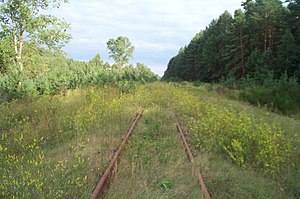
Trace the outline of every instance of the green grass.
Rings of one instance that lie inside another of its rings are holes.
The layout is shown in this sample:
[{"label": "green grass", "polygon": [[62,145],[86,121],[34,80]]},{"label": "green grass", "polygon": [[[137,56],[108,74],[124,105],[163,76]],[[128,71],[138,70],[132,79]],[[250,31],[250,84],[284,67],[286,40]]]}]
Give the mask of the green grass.
[{"label": "green grass", "polygon": [[126,148],[126,152],[118,165],[119,170],[117,173],[106,198],[200,198],[201,194],[197,183],[197,179],[192,172],[192,166],[189,162],[174,123],[176,119],[173,111],[169,111],[166,109],[160,109],[150,108],[145,114],[138,126],[130,142]]},{"label": "green grass", "polygon": [[[88,198],[99,180],[99,176],[105,169],[130,125],[135,115],[141,108],[145,108],[144,115],[138,124],[118,163],[116,174],[104,198],[200,198],[201,194],[193,169],[196,167],[189,162],[175,125],[177,120],[183,125],[196,158],[195,164],[199,165],[208,188],[214,198],[280,198],[281,194],[277,187],[283,188],[285,198],[299,198],[300,156],[300,121],[295,119],[269,112],[267,110],[254,107],[246,103],[231,100],[214,91],[208,91],[207,86],[196,87],[188,85],[170,84],[157,82],[152,84],[140,85],[125,93],[114,87],[97,87],[71,91],[65,96],[42,96],[36,99],[16,101],[0,105],[0,172],[5,174],[0,176],[0,198]],[[277,137],[267,139],[271,149],[259,144],[268,156],[260,158],[258,162],[238,162],[231,157],[243,157],[247,161],[249,153],[242,151],[236,155],[234,151],[223,150],[222,145],[238,150],[237,141],[232,142],[233,138],[242,144],[247,142],[239,137],[242,126],[238,128],[233,125],[242,119],[243,114],[252,121],[245,131],[252,135],[260,127],[268,128],[272,123],[276,123],[274,130],[292,148],[280,156],[282,162],[272,162],[272,143],[278,141]],[[203,138],[201,132],[194,130],[203,128],[201,121],[212,122],[207,128],[209,133]],[[275,166],[271,168],[280,168],[280,172],[269,172],[261,163],[266,162]],[[212,136],[213,134],[226,136],[224,137]],[[230,138],[228,142],[221,140]],[[225,121],[222,115],[228,117]]]}]

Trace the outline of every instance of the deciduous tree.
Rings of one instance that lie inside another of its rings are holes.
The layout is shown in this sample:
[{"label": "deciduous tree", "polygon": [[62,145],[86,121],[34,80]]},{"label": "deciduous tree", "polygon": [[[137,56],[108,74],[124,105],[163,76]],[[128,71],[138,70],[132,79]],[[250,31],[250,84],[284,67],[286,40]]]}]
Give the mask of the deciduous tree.
[{"label": "deciduous tree", "polygon": [[19,63],[21,72],[23,70],[22,61],[23,50],[25,44],[31,45],[31,44],[50,48],[51,49],[59,49],[65,45],[71,38],[70,34],[67,33],[67,29],[69,28],[69,24],[58,18],[54,16],[45,14],[48,9],[53,7],[55,8],[59,8],[62,2],[68,2],[65,0],[2,0],[0,7],[0,22],[2,35],[2,39],[11,38],[12,43],[10,45],[14,52],[14,56],[15,60]]},{"label": "deciduous tree", "polygon": [[113,58],[118,66],[121,67],[128,63],[129,58],[132,57],[134,49],[134,47],[131,43],[129,39],[126,37],[120,36],[116,39],[111,38],[107,43],[107,48],[110,50],[109,55],[109,56]]}]

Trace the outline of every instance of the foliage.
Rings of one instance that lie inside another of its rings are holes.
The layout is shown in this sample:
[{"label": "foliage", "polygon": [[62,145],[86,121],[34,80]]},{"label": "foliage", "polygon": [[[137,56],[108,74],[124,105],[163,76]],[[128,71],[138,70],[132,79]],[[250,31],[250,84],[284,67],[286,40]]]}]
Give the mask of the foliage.
[{"label": "foliage", "polygon": [[[201,99],[196,92],[192,92],[184,88],[177,88],[171,85],[163,85],[156,84],[151,86],[145,87],[146,90],[138,90],[136,95],[142,99],[144,106],[157,105],[164,107],[173,107],[176,109],[178,116],[188,122],[189,131],[194,134],[195,140],[191,141],[201,150],[216,154],[220,154],[225,155],[232,160],[235,164],[247,169],[252,168],[259,169],[273,176],[277,183],[279,190],[284,188],[283,184],[285,173],[288,167],[292,169],[297,160],[291,161],[292,154],[297,153],[293,148],[292,140],[287,137],[285,131],[273,122],[266,122],[255,116],[251,115],[245,111],[240,112],[233,107],[220,104]],[[151,96],[155,96],[155,99],[151,98]]]},{"label": "foliage", "polygon": [[133,47],[130,41],[127,37],[120,36],[116,39],[111,38],[107,43],[107,48],[110,50],[109,55],[109,56],[113,58],[118,66],[121,67],[128,63],[129,58],[133,56],[132,55],[134,50],[134,45]]},{"label": "foliage", "polygon": [[300,109],[299,98],[300,100],[300,87],[295,78],[287,78],[287,76],[283,76],[280,80],[273,80],[267,77],[262,85],[247,87],[243,88],[240,94],[240,98],[251,103],[255,105],[266,106],[273,111],[278,110],[283,113],[288,114],[286,113],[292,114],[297,113]]},{"label": "foliage", "polygon": [[239,165],[244,167],[252,165],[250,166],[258,167],[271,172],[276,172],[278,167],[283,167],[289,160],[287,154],[289,154],[290,146],[286,142],[282,130],[275,125],[271,124],[267,124],[256,120],[246,113],[239,113],[230,108],[220,107],[209,102],[197,101],[195,97],[184,90],[179,99],[178,98],[177,107],[182,113],[192,118],[189,123],[192,132],[194,132],[200,146],[202,146],[207,149],[222,151],[226,153]]},{"label": "foliage", "polygon": [[0,66],[0,74],[5,74],[9,72],[8,67],[9,69],[8,65],[10,62],[11,56],[13,53],[12,48],[11,50],[10,44],[11,42],[7,39],[2,38],[1,33],[0,31],[0,34]]},{"label": "foliage", "polygon": [[233,77],[237,80],[243,79],[249,76],[255,79],[258,83],[262,82],[267,74],[272,73],[275,80],[281,79],[282,74],[287,74],[288,78],[296,76],[299,80],[299,68],[300,64],[299,55],[299,50],[300,46],[298,37],[300,38],[298,25],[299,21],[299,1],[290,1],[286,8],[280,0],[268,0],[252,1],[248,0],[242,3],[243,9],[236,10],[233,18],[226,10],[217,20],[213,20],[206,29],[195,35],[189,44],[179,50],[178,54],[169,61],[168,67],[163,77],[164,80],[176,79],[189,81],[218,82],[222,79],[227,79]]},{"label": "foliage", "polygon": [[1,3],[0,10],[1,14],[0,21],[1,28],[0,37],[1,42],[0,47],[0,102],[10,101],[14,99],[34,97],[43,94],[55,94],[60,93],[66,96],[68,89],[82,88],[91,85],[107,85],[109,84],[122,85],[124,93],[134,87],[136,82],[146,82],[155,81],[160,78],[155,74],[146,66],[140,63],[135,67],[131,65],[124,67],[132,55],[134,48],[128,38],[120,36],[116,40],[110,39],[107,43],[110,54],[116,61],[116,65],[111,65],[102,61],[99,53],[89,61],[78,61],[66,58],[61,49],[72,37],[66,32],[70,25],[54,16],[42,14],[51,8],[59,8],[62,3],[68,1],[56,0],[28,0],[24,1],[16,0],[6,0]]},{"label": "foliage", "polygon": [[[1,153],[0,157],[1,163],[0,170],[2,174],[1,177],[0,193],[1,197],[22,198],[30,198],[34,197],[45,198],[64,198],[72,194],[72,189],[82,189],[88,180],[86,175],[82,176],[78,175],[78,172],[81,168],[85,160],[81,157],[77,155],[67,160],[62,160],[57,162],[46,158],[44,152],[40,148],[40,143],[44,140],[34,140],[30,143],[24,143],[23,134],[21,134],[12,141],[10,141],[7,134],[2,134],[0,149]],[[14,152],[18,149],[18,153]]]},{"label": "foliage", "polygon": [[300,45],[299,41],[300,33],[298,26],[295,25],[299,23],[299,1],[288,1],[287,7],[283,6],[281,1],[277,0],[270,0],[252,1],[248,0],[242,3],[243,9],[236,10],[233,18],[226,10],[217,20],[213,20],[206,29],[195,35],[189,44],[180,50],[177,55],[170,60],[166,71],[162,79],[170,81],[197,81],[213,83],[220,83],[227,87],[237,89],[242,89],[240,99],[247,101],[255,105],[261,105],[266,106],[272,110],[278,110],[286,114],[294,113],[299,110],[299,90],[300,58],[299,60]]},{"label": "foliage", "polygon": [[[226,153],[238,164],[243,167],[250,166],[258,167],[270,172],[276,172],[279,167],[283,167],[289,160],[289,155],[291,146],[287,143],[290,141],[285,140],[283,131],[277,126],[273,124],[267,124],[257,120],[248,114],[243,112],[239,113],[232,109],[218,106],[206,101],[197,100],[197,97],[185,90],[174,89],[174,87],[163,88],[164,95],[160,95],[161,91],[154,94],[160,100],[159,102],[164,106],[176,105],[176,109],[181,113],[190,117],[189,124],[191,131],[195,133],[199,146],[203,146],[205,148],[216,149]],[[144,93],[144,100],[151,99],[149,95],[153,95],[153,91],[148,94]],[[171,95],[176,96],[172,98],[167,97]]]},{"label": "foliage", "polygon": [[[45,0],[41,1],[37,0],[6,0],[2,1],[0,9],[1,16],[0,21],[1,28],[3,33],[1,39],[9,39],[10,43],[9,48],[15,52],[12,55],[17,62],[23,62],[22,58],[24,45],[30,46],[32,44],[40,46],[44,45],[52,49],[59,49],[65,45],[69,41],[71,37],[66,31],[69,27],[67,23],[61,20],[54,16],[41,14],[42,9],[44,11],[52,7],[60,7],[61,1],[53,0]],[[20,65],[20,70],[23,71],[22,65]]]},{"label": "foliage", "polygon": [[88,179],[86,175],[82,175],[81,171],[86,160],[77,153],[71,153],[63,159],[59,158],[55,159],[51,158],[47,152],[46,147],[50,147],[52,143],[59,141],[65,136],[70,127],[68,120],[66,120],[67,115],[72,113],[65,111],[69,109],[63,110],[62,105],[55,100],[48,97],[43,97],[33,101],[25,101],[21,102],[15,101],[10,104],[2,105],[0,110],[4,113],[1,117],[0,128],[1,133],[0,144],[0,166],[1,176],[0,195],[4,198],[8,197],[13,198],[32,198],[36,197],[43,198],[52,198],[81,197],[77,194],[73,195],[74,189],[81,189],[83,196],[86,183]]},{"label": "foliage", "polygon": [[88,62],[75,60],[66,58],[63,54],[50,52],[44,49],[40,49],[40,55],[32,55],[30,59],[26,60],[26,65],[30,65],[30,68],[25,68],[21,74],[18,70],[14,70],[15,66],[13,65],[8,67],[7,70],[11,70],[9,74],[0,74],[0,92],[2,97],[1,101],[4,101],[19,98],[36,96],[42,94],[55,94],[60,93],[66,96],[68,89],[82,88],[91,85],[99,85],[118,84],[118,82],[129,82],[134,85],[137,82],[149,82],[158,80],[160,78],[155,74],[146,66],[138,62],[136,67],[128,66],[121,69],[115,66],[112,66],[107,63],[103,63],[99,54],[98,54]]},{"label": "foliage", "polygon": [[[121,123],[119,117],[126,118],[127,115],[133,111],[129,105],[131,97],[121,94],[117,88],[104,86],[106,87],[93,88],[82,90],[78,93],[74,91],[72,96],[68,97],[59,95],[53,96],[42,96],[35,99],[20,100],[2,104],[0,108],[3,114],[0,117],[0,129],[1,133],[0,142],[0,170],[1,174],[0,197],[30,198],[34,197],[45,198],[86,198],[92,190],[94,181],[98,180],[97,176],[93,176],[89,179],[90,175],[86,171],[90,164],[88,161],[90,156],[89,152],[83,153],[87,147],[86,144],[87,136],[105,127],[109,131],[115,131],[109,128],[124,124],[127,126],[127,119]],[[113,117],[118,124],[110,125],[109,122]],[[53,151],[59,149],[60,151],[57,155],[53,155]],[[92,165],[92,169],[101,169],[96,165]],[[129,107],[129,109],[125,109],[121,107]],[[109,160],[109,154],[105,159]],[[87,184],[90,185],[87,191]]]},{"label": "foliage", "polygon": [[[243,174],[231,178],[230,182],[248,181],[249,176],[254,176],[249,172],[253,167],[257,173],[246,185],[252,185],[254,190],[261,190],[251,192],[252,197],[262,197],[276,194],[274,188],[262,186],[264,182],[252,183],[258,179],[263,179],[269,183],[276,183],[277,177],[279,186],[290,191],[285,193],[289,197],[293,193],[296,197],[298,188],[295,183],[298,175],[292,168],[299,166],[298,162],[297,138],[291,130],[281,128],[269,114],[270,121],[263,120],[263,116],[258,112],[257,117],[252,115],[247,111],[238,111],[235,106],[225,105],[209,97],[210,93],[204,90],[198,90],[187,83],[183,86],[179,84],[154,82],[150,84],[141,84],[124,91],[121,85],[104,86],[92,87],[70,91],[68,95],[46,95],[12,101],[1,105],[0,126],[1,135],[0,142],[0,172],[5,174],[0,176],[1,180],[0,191],[1,197],[9,196],[14,197],[86,198],[90,195],[98,179],[98,173],[102,173],[114,150],[119,144],[122,137],[130,122],[127,115],[134,115],[141,107],[145,108],[144,116],[137,128],[139,132],[133,137],[129,148],[130,154],[124,153],[124,157],[130,157],[119,163],[130,165],[123,170],[129,169],[130,178],[122,178],[123,169],[119,172],[117,180],[124,179],[137,183],[139,190],[141,184],[148,187],[147,194],[153,193],[166,195],[177,194],[176,190],[183,186],[188,190],[195,191],[192,187],[186,187],[186,183],[192,183],[190,178],[180,182],[178,177],[186,176],[186,171],[191,165],[186,163],[185,153],[179,142],[174,123],[177,119],[186,123],[185,129],[189,132],[187,136],[196,154],[205,151],[215,157],[223,156],[225,162],[219,163]],[[228,177],[214,165],[217,173],[223,174],[206,179],[216,191],[220,188],[218,184]],[[230,185],[224,185],[240,196],[248,196],[250,188],[245,185],[237,185],[234,189]],[[268,177],[260,174],[261,170],[272,174]],[[292,177],[287,176],[287,170],[291,173]],[[233,197],[229,192],[228,198]],[[211,167],[204,167],[207,171]],[[293,138],[294,143],[288,138]],[[167,169],[172,167],[172,172]],[[285,184],[287,178],[289,183]]]}]

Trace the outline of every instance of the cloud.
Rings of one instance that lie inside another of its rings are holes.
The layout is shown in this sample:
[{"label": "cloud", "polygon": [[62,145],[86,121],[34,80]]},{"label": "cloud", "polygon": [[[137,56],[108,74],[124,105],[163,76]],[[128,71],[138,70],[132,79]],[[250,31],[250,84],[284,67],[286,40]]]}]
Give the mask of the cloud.
[{"label": "cloud", "polygon": [[142,40],[138,40],[140,41],[135,41],[134,43],[137,50],[140,49],[142,49],[148,51],[152,51],[154,50],[158,52],[172,50],[176,50],[181,47],[180,46],[173,43],[168,43],[154,42],[150,42]]},{"label": "cloud", "polygon": [[[128,37],[136,48],[134,56],[134,61],[139,61],[151,67],[153,71],[162,75],[162,71],[166,69],[166,65],[171,57],[177,54],[179,48],[189,43],[193,36],[208,25],[210,21],[216,18],[226,10],[232,13],[236,9],[240,8],[241,0],[233,0],[229,1],[219,0],[210,1],[204,0],[128,0],[88,0],[84,1],[80,0],[71,0],[69,4],[64,5],[59,9],[52,12],[56,15],[62,17],[71,24],[71,33],[74,39],[65,48],[71,58],[83,60],[90,60],[96,53],[100,52],[102,59],[108,59],[106,44],[109,38],[114,38],[121,35]],[[148,56],[150,52],[153,56]]]}]

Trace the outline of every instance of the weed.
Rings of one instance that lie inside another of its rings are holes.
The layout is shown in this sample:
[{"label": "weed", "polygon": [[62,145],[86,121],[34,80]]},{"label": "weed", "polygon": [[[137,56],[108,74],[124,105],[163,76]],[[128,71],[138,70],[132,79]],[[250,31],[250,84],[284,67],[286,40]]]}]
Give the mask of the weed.
[{"label": "weed", "polygon": [[278,197],[279,193],[274,188],[284,189],[286,197],[295,198],[299,197],[299,184],[296,180],[299,176],[299,139],[298,135],[300,122],[226,99],[213,92],[208,92],[203,86],[198,88],[188,85],[155,82],[151,84],[137,85],[128,92],[118,87],[95,87],[71,91],[65,96],[41,96],[35,99],[19,100],[1,104],[0,109],[0,174],[0,198],[85,198],[89,196],[121,140],[131,121],[128,117],[134,115],[141,107],[145,107],[144,116],[135,130],[134,134],[119,163],[115,178],[106,198],[200,198],[201,194],[193,172],[189,172],[193,166],[189,163],[175,126],[177,120],[181,122],[189,133],[188,138],[196,156],[196,164],[200,164],[201,172],[214,198],[257,198]]}]

